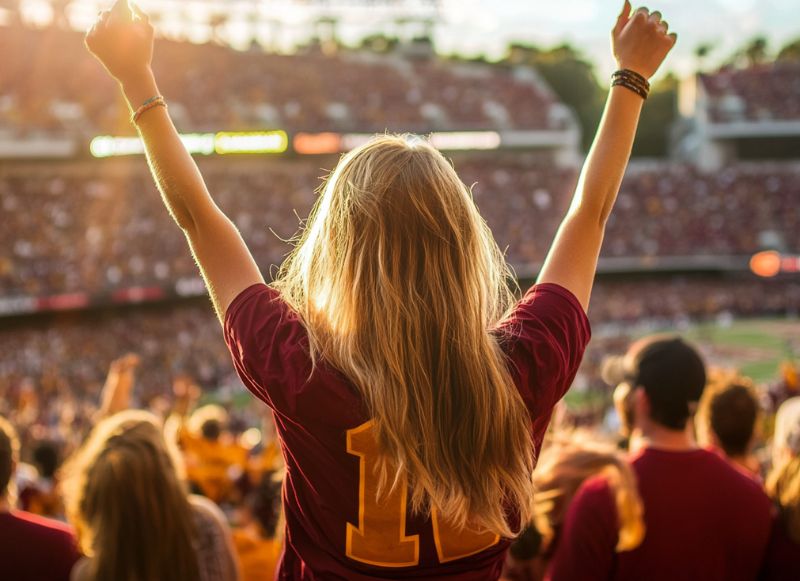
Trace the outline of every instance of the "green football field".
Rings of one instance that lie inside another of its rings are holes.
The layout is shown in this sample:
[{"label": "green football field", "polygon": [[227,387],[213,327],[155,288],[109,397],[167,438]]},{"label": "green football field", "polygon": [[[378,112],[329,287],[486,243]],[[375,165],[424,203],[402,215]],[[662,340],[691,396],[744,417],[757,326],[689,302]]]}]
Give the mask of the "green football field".
[{"label": "green football field", "polygon": [[[800,364],[800,319],[754,319],[734,321],[727,323],[706,323],[692,326],[688,329],[664,328],[656,332],[674,333],[687,338],[700,346],[708,365],[722,368],[739,370],[742,374],[751,377],[757,384],[768,385],[780,377],[780,364],[790,358]],[[570,389],[565,398],[568,406],[575,408],[589,406],[610,404],[610,395],[607,391],[591,389],[584,391]],[[634,333],[635,338],[642,335]],[[589,350],[594,347],[590,343]]]},{"label": "green football field", "polygon": [[757,319],[751,320],[736,321],[728,325],[709,323],[698,326],[683,334],[703,347],[710,364],[737,369],[757,382],[768,382],[778,377],[781,362],[796,358],[800,353],[800,319]]}]

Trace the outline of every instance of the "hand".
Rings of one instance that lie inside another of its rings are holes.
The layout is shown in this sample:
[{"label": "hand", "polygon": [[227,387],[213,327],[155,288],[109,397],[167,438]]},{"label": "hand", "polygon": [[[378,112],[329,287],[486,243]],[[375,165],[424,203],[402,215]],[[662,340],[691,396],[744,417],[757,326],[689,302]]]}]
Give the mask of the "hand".
[{"label": "hand", "polygon": [[85,43],[88,49],[104,66],[111,76],[123,84],[148,72],[152,61],[154,32],[147,16],[136,5],[125,0],[117,0],[112,8],[100,13],[97,20],[85,37]]},{"label": "hand", "polygon": [[202,391],[199,387],[189,375],[183,374],[175,377],[173,381],[173,394],[175,399],[174,408],[175,413],[182,416],[187,414],[188,412],[200,398]]},{"label": "hand", "polygon": [[619,68],[633,70],[648,79],[653,76],[677,41],[677,34],[669,33],[667,21],[662,20],[661,13],[657,11],[650,13],[647,8],[639,8],[631,14],[631,3],[626,0],[623,9],[612,32],[612,43],[613,53]]},{"label": "hand", "polygon": [[101,395],[101,403],[98,417],[107,417],[130,407],[130,395],[134,382],[135,371],[141,361],[139,356],[131,353],[112,361]]},{"label": "hand", "polygon": [[111,362],[110,371],[118,374],[132,372],[137,368],[141,361],[140,357],[137,354],[129,353]]}]

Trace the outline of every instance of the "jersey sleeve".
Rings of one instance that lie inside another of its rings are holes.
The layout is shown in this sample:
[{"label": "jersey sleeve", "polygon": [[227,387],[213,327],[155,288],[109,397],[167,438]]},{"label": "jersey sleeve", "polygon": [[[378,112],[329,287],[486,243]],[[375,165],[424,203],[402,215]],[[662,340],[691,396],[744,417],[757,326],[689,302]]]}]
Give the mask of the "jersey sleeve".
[{"label": "jersey sleeve", "polygon": [[610,579],[613,571],[616,547],[618,539],[616,508],[606,480],[602,477],[594,477],[583,484],[574,497],[567,512],[554,556],[550,563],[545,581],[597,581]]},{"label": "jersey sleeve", "polygon": [[295,409],[294,391],[306,382],[311,372],[307,335],[299,318],[280,297],[276,290],[260,283],[249,287],[237,296],[226,311],[224,321],[224,338],[232,356],[235,369],[245,386],[256,396],[277,412],[291,417]]},{"label": "jersey sleeve", "polygon": [[577,299],[570,291],[556,284],[544,283],[532,287],[515,307],[510,316],[500,325],[501,341],[510,360],[511,369],[519,390],[534,421],[536,433],[543,432],[549,420],[552,409],[568,390],[574,379],[591,335],[590,325],[586,314]]}]

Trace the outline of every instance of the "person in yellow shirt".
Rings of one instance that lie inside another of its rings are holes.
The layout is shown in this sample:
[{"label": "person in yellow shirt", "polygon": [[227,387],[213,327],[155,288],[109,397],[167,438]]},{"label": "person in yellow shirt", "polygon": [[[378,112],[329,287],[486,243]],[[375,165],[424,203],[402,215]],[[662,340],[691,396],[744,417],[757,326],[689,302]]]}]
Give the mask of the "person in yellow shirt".
[{"label": "person in yellow shirt", "polygon": [[179,443],[184,452],[188,480],[204,495],[218,504],[234,500],[237,494],[235,484],[247,470],[248,450],[235,441],[225,428],[227,424],[227,412],[219,405],[206,405],[197,409],[179,432]]},{"label": "person in yellow shirt", "polygon": [[234,545],[239,558],[242,581],[273,581],[283,547],[282,534],[278,533],[281,519],[280,504],[281,478],[273,471],[264,473],[258,486],[246,499],[239,513],[239,525],[233,532]]}]

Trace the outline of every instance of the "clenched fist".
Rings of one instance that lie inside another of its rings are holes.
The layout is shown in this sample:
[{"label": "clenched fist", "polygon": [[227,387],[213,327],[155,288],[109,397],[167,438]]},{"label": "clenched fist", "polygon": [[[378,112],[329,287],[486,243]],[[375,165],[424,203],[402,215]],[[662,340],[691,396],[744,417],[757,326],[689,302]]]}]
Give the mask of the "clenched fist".
[{"label": "clenched fist", "polygon": [[148,18],[136,5],[125,0],[117,0],[112,8],[100,13],[97,20],[88,32],[85,38],[86,47],[104,66],[112,77],[124,84],[128,79],[133,79],[149,70],[153,53],[153,28]]},{"label": "clenched fist", "polygon": [[657,11],[651,12],[646,8],[639,8],[631,14],[631,3],[626,0],[622,11],[612,32],[612,43],[613,53],[619,68],[632,70],[647,78],[652,77],[656,72],[676,42],[678,35],[669,32],[668,24],[662,17],[661,13]]}]

